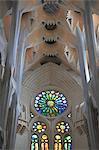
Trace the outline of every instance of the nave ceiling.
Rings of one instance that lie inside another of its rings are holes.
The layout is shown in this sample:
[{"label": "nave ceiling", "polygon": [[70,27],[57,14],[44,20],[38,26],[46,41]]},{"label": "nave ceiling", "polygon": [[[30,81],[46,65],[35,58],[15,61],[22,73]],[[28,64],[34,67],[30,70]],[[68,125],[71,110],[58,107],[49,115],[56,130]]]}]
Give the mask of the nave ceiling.
[{"label": "nave ceiling", "polygon": [[[43,9],[47,1],[46,0],[44,4],[40,1],[34,0],[30,0],[32,1],[20,1],[19,4],[19,8],[22,13],[23,13],[21,21],[21,31],[25,34],[21,37],[20,35],[20,40],[25,36],[24,42],[25,44],[25,50],[23,51],[26,51],[25,56],[25,66],[24,70],[28,70],[29,68],[33,67],[38,64],[38,63],[44,59],[49,59],[46,57],[57,57],[58,61],[63,63],[66,67],[71,69],[77,72],[79,72],[77,50],[76,48],[77,40],[75,33],[75,29],[78,24],[82,32],[83,30],[83,24],[82,17],[81,12],[82,14],[83,5],[81,5],[82,1],[65,1],[63,2],[59,1],[59,3],[54,1],[51,3],[56,3],[57,9],[58,10],[50,10],[50,13]],[[2,11],[4,28],[6,39],[8,42],[10,29],[11,19],[11,10],[9,11],[6,10],[6,16]],[[97,36],[98,32],[98,24],[99,20],[97,15],[93,16],[94,22],[94,26],[96,34]],[[10,3],[6,3],[7,9],[10,9],[11,5]],[[97,7],[95,7],[97,2],[95,3],[94,1],[93,9],[97,10]],[[96,15],[98,11],[94,11]],[[98,57],[97,59],[97,66],[98,64]],[[53,59],[55,58],[50,58]]]}]

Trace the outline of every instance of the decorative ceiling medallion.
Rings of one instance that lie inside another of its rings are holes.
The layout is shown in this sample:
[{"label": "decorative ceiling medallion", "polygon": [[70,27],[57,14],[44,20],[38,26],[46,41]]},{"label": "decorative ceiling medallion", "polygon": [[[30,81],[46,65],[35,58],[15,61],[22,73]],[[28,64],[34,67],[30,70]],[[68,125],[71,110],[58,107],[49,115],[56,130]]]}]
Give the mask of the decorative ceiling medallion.
[{"label": "decorative ceiling medallion", "polygon": [[56,13],[59,9],[59,6],[57,2],[53,1],[47,1],[49,2],[44,2],[43,7],[44,11],[48,13],[52,14]]}]

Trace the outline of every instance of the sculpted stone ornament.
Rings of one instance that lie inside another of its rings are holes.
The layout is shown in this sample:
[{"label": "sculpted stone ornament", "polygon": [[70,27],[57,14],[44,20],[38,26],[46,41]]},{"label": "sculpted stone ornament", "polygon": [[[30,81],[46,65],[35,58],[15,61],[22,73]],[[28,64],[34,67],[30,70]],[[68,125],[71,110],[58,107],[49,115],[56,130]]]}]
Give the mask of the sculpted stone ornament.
[{"label": "sculpted stone ornament", "polygon": [[[75,29],[78,25],[83,35],[84,40],[86,43],[85,36],[85,32],[83,20],[81,13],[76,11],[69,10],[67,14],[67,21],[71,30],[71,32],[75,33],[73,32],[75,32]],[[99,66],[99,43],[98,45],[99,41],[99,16],[95,14],[91,15],[93,16],[93,20],[94,30],[95,37],[94,35],[95,41],[95,49],[96,47],[95,51],[96,63],[97,66]],[[87,50],[87,45],[86,48]]]},{"label": "sculpted stone ornament", "polygon": [[68,46],[66,46],[64,50],[64,55],[65,53],[66,58],[72,69],[79,72],[80,68],[79,65],[79,61],[77,53],[77,50],[74,48],[72,48]]}]

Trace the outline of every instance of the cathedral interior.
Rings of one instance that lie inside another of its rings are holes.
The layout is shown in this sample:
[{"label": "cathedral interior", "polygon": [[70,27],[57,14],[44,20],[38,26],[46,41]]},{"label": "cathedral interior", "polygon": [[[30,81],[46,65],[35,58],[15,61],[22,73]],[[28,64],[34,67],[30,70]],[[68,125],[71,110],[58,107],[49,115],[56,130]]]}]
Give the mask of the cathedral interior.
[{"label": "cathedral interior", "polygon": [[99,75],[99,30],[99,0],[1,0],[0,3],[0,150],[99,150]]}]

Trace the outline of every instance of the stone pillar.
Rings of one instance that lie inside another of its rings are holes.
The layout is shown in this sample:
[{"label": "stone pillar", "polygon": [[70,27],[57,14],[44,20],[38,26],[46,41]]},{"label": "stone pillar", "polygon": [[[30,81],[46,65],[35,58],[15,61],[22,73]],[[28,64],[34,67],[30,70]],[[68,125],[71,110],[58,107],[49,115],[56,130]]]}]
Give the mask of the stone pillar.
[{"label": "stone pillar", "polygon": [[17,98],[15,93],[12,97],[13,99],[13,100],[9,109],[8,116],[8,118],[6,128],[6,143],[4,149],[11,150],[15,149],[14,148],[15,142],[15,137],[13,133],[17,132],[16,131],[16,123],[17,125],[16,120],[17,111],[16,107],[17,103]]},{"label": "stone pillar", "polygon": [[[95,138],[93,142],[94,144],[95,142],[96,148],[97,150],[99,149],[99,145],[98,138],[99,140],[99,135],[98,131],[99,133],[96,123],[95,119],[96,120],[98,121],[99,109],[99,84],[97,74],[96,62],[95,57],[95,51],[96,47],[95,42],[95,35],[93,25],[92,12],[91,8],[92,6],[91,2],[87,1],[85,1],[84,4],[85,9],[83,15],[84,25],[85,29],[86,41],[88,50],[89,60],[89,67],[91,82],[91,96],[90,101],[93,102],[91,101],[95,102],[94,101],[96,102],[97,110],[98,110],[96,114],[95,113],[96,110],[95,109],[92,102],[91,104],[90,102],[90,106],[88,106],[92,109],[90,111],[92,112],[91,115],[93,123],[93,127],[92,129],[94,130],[94,134]],[[95,147],[92,148],[95,149]],[[92,145],[92,140],[91,143]]]},{"label": "stone pillar", "polygon": [[[4,79],[1,86],[2,86],[1,92],[0,111],[0,125],[3,131],[6,129],[7,117],[8,117],[9,103],[11,96],[9,91],[11,90],[10,87],[11,77],[11,73],[12,67],[15,72],[16,58],[16,56],[18,43],[20,28],[20,24],[21,14],[18,9],[18,3],[17,1],[13,1],[12,4],[12,17],[10,37],[8,43],[8,48],[7,59],[5,69]],[[11,99],[11,101],[15,100],[16,99]],[[15,93],[15,94],[17,98],[16,91]],[[14,74],[12,75],[13,77],[14,79]],[[13,90],[13,87],[12,88]]]},{"label": "stone pillar", "polygon": [[20,25],[20,13],[17,8],[17,1],[15,2],[13,2],[12,20],[11,27],[11,34],[9,40],[8,47],[8,51],[6,65],[5,70],[4,79],[2,83],[2,93],[1,98],[2,96],[1,103],[1,112],[3,113],[0,113],[1,116],[0,117],[1,118],[0,121],[0,126],[1,124],[3,128],[4,127],[4,123],[6,119],[5,118],[7,117],[5,117],[7,113],[9,101],[8,97],[11,97],[9,96],[10,84],[11,74],[11,70],[13,67],[15,71],[16,56],[17,50],[18,41],[19,37]]},{"label": "stone pillar", "polygon": [[[11,122],[11,126],[9,128],[9,137],[8,142],[7,146],[8,145],[7,149],[9,150],[13,150],[15,145],[16,134],[17,122],[19,113],[18,111],[19,101],[21,90],[22,77],[23,71],[25,54],[24,47],[24,37],[23,39],[24,31],[23,33],[21,32],[20,31],[21,39],[20,39],[19,42],[20,40],[17,54],[18,59],[17,57],[16,72],[15,79],[17,84],[16,85],[16,93],[13,94],[12,97],[11,109],[12,110],[10,115],[12,116],[11,119],[12,119]],[[9,119],[9,116],[8,117]]]},{"label": "stone pillar", "polygon": [[[17,95],[16,97],[14,93],[14,99],[11,100],[14,100],[15,106],[14,108],[13,106],[14,112],[12,122],[12,129],[10,133],[9,148],[9,150],[13,150],[14,148],[16,136],[17,121],[18,119],[18,109],[17,109],[19,105],[19,103],[21,91],[22,78],[24,65],[25,55],[26,50],[25,43],[26,38],[29,33],[27,33],[27,29],[22,26],[21,25],[20,34],[18,47],[17,56],[16,71],[15,77],[16,83],[16,95]],[[16,104],[15,102],[16,100]]]},{"label": "stone pillar", "polygon": [[93,25],[92,13],[91,8],[91,2],[87,1],[84,2],[85,9],[83,15],[84,25],[85,29],[86,41],[88,50],[89,60],[89,68],[91,80],[91,91],[92,97],[93,97],[95,101],[97,106],[98,112],[99,113],[99,88],[97,74],[96,66],[95,53],[96,46],[95,43],[95,37]]},{"label": "stone pillar", "polygon": [[16,134],[17,122],[18,116],[17,103],[17,97],[15,93],[13,96],[13,99],[11,108],[12,112],[11,110],[11,117],[12,115],[11,120],[11,124],[9,125],[11,125],[9,129],[10,129],[9,137],[8,150],[14,150],[15,146]]},{"label": "stone pillar", "polygon": [[91,102],[89,94],[88,84],[86,74],[85,66],[86,62],[86,58],[84,53],[86,53],[85,48],[84,50],[85,46],[84,48],[84,43],[82,35],[80,31],[81,30],[77,28],[76,33],[78,41],[78,43],[79,43],[77,47],[79,59],[80,69],[81,76],[82,80],[83,90],[84,95],[84,99],[86,106],[86,114],[88,126],[89,135],[90,139],[91,146],[91,150],[96,149],[94,150],[98,150],[97,147],[97,139],[94,128],[94,124],[92,116],[92,112],[90,104],[91,104]]},{"label": "stone pillar", "polygon": [[17,64],[16,71],[16,80],[17,84],[16,89],[18,101],[19,102],[21,91],[22,78],[24,65],[25,55],[25,50],[26,52],[25,45],[25,32],[24,34],[25,30],[24,32],[25,28],[24,30],[21,29],[19,41],[18,54]]}]

